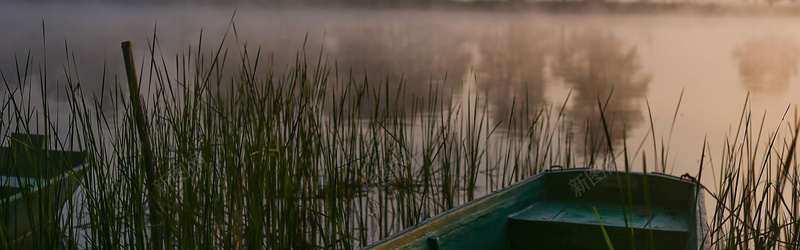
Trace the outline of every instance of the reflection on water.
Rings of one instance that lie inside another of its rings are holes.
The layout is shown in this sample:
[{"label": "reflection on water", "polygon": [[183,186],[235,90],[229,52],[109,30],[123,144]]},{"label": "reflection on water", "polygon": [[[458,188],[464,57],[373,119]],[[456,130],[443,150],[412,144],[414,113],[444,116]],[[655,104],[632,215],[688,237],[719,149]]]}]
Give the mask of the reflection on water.
[{"label": "reflection on water", "polygon": [[[362,107],[358,117],[365,118],[372,114],[376,108],[382,108],[388,104],[402,108],[411,113],[413,99],[427,97],[431,91],[438,91],[441,97],[448,98],[461,86],[471,58],[463,32],[456,29],[432,26],[428,23],[414,21],[405,23],[356,24],[352,26],[338,28],[330,31],[329,53],[336,61],[340,80],[339,85],[345,84],[348,76],[358,83],[368,82],[364,89],[367,95],[382,94],[380,97],[369,96],[363,99]],[[448,104],[449,99],[440,101]]]},{"label": "reflection on water", "polygon": [[479,64],[475,67],[478,89],[486,95],[492,108],[492,117],[497,121],[514,120],[519,122],[505,122],[505,126],[521,125],[523,130],[530,125],[537,112],[545,103],[545,88],[546,80],[545,76],[546,58],[549,48],[550,33],[540,28],[513,22],[488,31],[479,42]]},{"label": "reflection on water", "polygon": [[[340,80],[347,79],[351,70],[356,81],[361,83],[365,74],[370,79],[368,89],[388,88],[392,93],[383,97],[365,98],[359,119],[374,114],[376,104],[395,102],[408,111],[417,101],[412,96],[426,96],[430,89],[439,89],[442,106],[463,101],[463,92],[487,97],[492,125],[508,120],[513,106],[517,119],[542,105],[561,106],[568,92],[572,91],[566,117],[578,128],[587,121],[594,132],[603,129],[596,114],[598,96],[603,101],[614,88],[606,113],[613,126],[612,135],[618,143],[624,132],[638,143],[646,135],[643,98],[649,98],[657,133],[662,134],[669,128],[681,89],[686,88],[685,104],[678,117],[673,149],[687,148],[685,154],[694,155],[706,134],[710,141],[721,141],[719,131],[738,120],[740,109],[729,109],[740,105],[749,90],[758,101],[754,110],[783,109],[799,95],[795,80],[798,46],[792,37],[800,37],[796,19],[699,17],[687,15],[622,16],[604,15],[570,15],[517,12],[405,10],[352,10],[240,8],[190,6],[23,3],[0,3],[0,31],[7,35],[0,42],[0,69],[11,84],[15,81],[15,53],[22,62],[30,48],[33,59],[31,66],[43,65],[42,18],[47,25],[48,89],[63,90],[66,76],[65,62],[74,62],[83,88],[100,89],[105,64],[107,86],[124,73],[119,48],[120,41],[133,40],[137,60],[147,60],[146,45],[157,23],[159,53],[163,54],[170,69],[179,63],[172,59],[188,51],[187,47],[197,48],[201,30],[204,38],[201,50],[207,55],[217,48],[235,10],[236,33],[230,30],[226,44],[229,49],[224,74],[235,74],[240,62],[236,48],[246,43],[252,56],[260,47],[262,55],[258,73],[281,76],[304,46],[311,62],[323,48],[323,58],[336,63]],[[692,167],[698,157],[677,157],[677,166]],[[47,97],[56,100],[63,91],[51,91]],[[767,34],[748,39],[754,29]],[[331,83],[328,94],[343,91]],[[146,80],[148,65],[139,64]],[[594,31],[587,31],[587,23],[596,24]],[[38,72],[29,72],[33,83]],[[175,79],[182,72],[170,72]],[[401,77],[405,87],[398,87]]]},{"label": "reflection on water", "polygon": [[[599,103],[603,104],[605,118],[609,128],[610,137],[614,143],[620,142],[632,128],[639,126],[643,121],[642,102],[645,97],[651,77],[642,67],[636,47],[628,46],[618,37],[608,32],[594,31],[588,31],[571,34],[565,37],[561,45],[554,68],[554,74],[562,79],[573,91],[573,96],[568,113],[574,124],[587,126],[584,134],[592,135],[584,139],[595,148],[602,148],[605,144],[602,120],[599,116]],[[579,140],[578,145],[583,145]]]},{"label": "reflection on water", "polygon": [[787,90],[792,78],[797,75],[798,60],[800,60],[800,48],[794,38],[784,35],[769,33],[750,38],[736,48],[733,53],[734,57],[738,63],[738,68],[742,83],[748,91],[771,93],[777,93]]},{"label": "reflection on water", "polygon": [[[148,60],[144,45],[151,41],[154,21],[159,20],[157,53],[168,55],[185,53],[187,46],[201,46],[203,51],[212,52],[228,29],[229,35],[225,45],[229,57],[218,78],[225,79],[237,74],[241,61],[232,59],[242,50],[238,46],[246,45],[252,57],[259,48],[263,59],[258,72],[282,75],[304,46],[308,58],[315,58],[321,45],[323,60],[329,59],[329,65],[335,65],[329,83],[338,76],[338,81],[328,86],[329,93],[362,91],[367,98],[362,97],[358,114],[350,117],[367,118],[379,113],[387,106],[397,107],[405,112],[437,112],[436,108],[422,106],[431,91],[438,91],[438,105],[445,107],[453,102],[452,97],[469,92],[487,98],[492,122],[524,131],[530,125],[540,108],[562,100],[552,100],[551,88],[565,88],[573,91],[568,113],[576,127],[588,122],[590,130],[599,131],[599,118],[591,116],[597,112],[597,97],[605,98],[613,87],[615,91],[608,108],[615,144],[625,131],[640,126],[642,115],[640,102],[646,92],[650,76],[643,72],[636,49],[610,32],[574,32],[562,38],[563,31],[546,22],[538,22],[525,15],[466,14],[462,13],[388,12],[375,13],[356,11],[282,11],[268,10],[269,15],[253,10],[237,14],[235,39],[227,24],[229,16],[219,14],[213,9],[196,9],[195,13],[208,18],[194,22],[195,17],[179,13],[178,9],[151,7],[160,10],[170,18],[151,13],[149,22],[138,22],[134,16],[120,14],[113,22],[128,23],[127,33],[137,33],[139,49],[138,59]],[[113,75],[123,72],[117,51],[119,42],[130,38],[120,31],[108,28],[84,29],[85,20],[68,19],[62,22],[54,19],[48,27],[49,36],[80,41],[70,42],[69,51],[75,54],[75,67],[80,70],[82,85],[97,88],[104,75],[101,70],[104,62],[109,72],[105,76],[106,81],[113,81]],[[34,47],[34,56],[42,54],[37,48],[42,39],[38,32],[26,32],[25,39],[0,41],[0,46],[11,48],[4,53],[18,52]],[[50,67],[61,68],[55,62],[62,63],[67,61],[63,54],[54,52],[59,40],[48,40],[49,55],[55,55]],[[81,8],[104,13],[119,11],[112,6],[82,6]],[[6,70],[15,68],[11,55],[0,59],[0,68]],[[48,70],[48,79],[64,79],[63,70]],[[210,65],[212,59],[205,57],[188,63]],[[205,37],[202,46],[198,41],[201,28]],[[353,79],[356,84],[345,90],[348,79]],[[167,56],[166,66],[178,64]],[[170,79],[176,82],[188,81],[192,79]],[[142,72],[146,75],[149,68],[143,65]],[[175,76],[181,76],[183,72],[171,72]],[[84,42],[83,37],[95,37]],[[28,30],[37,26],[23,26]],[[474,79],[475,89],[469,84]]]}]

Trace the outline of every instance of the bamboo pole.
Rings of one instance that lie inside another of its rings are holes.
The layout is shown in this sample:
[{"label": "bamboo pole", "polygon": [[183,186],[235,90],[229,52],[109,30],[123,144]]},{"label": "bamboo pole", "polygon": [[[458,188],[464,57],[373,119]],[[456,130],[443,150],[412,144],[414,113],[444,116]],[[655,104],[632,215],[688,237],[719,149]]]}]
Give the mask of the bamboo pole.
[{"label": "bamboo pole", "polygon": [[149,135],[148,126],[141,98],[139,86],[132,51],[132,47],[130,41],[126,41],[121,44],[123,53],[129,88],[129,93],[135,121],[139,138],[141,143],[141,149],[144,159],[144,165],[146,173],[146,178],[145,182],[149,196],[148,202],[150,213],[150,230],[152,242],[152,249],[158,250],[163,249],[161,214],[161,208],[158,203],[160,196],[160,189],[158,188],[156,180],[157,176],[156,166],[153,157],[151,141]]}]

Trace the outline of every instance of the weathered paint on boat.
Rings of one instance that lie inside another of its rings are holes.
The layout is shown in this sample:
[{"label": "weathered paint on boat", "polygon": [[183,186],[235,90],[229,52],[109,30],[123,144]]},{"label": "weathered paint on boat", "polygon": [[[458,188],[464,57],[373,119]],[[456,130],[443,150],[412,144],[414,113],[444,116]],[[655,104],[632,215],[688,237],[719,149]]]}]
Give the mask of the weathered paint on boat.
[{"label": "weathered paint on boat", "polygon": [[[654,174],[631,173],[627,175],[623,172],[582,169],[551,170],[531,177],[514,185],[446,212],[367,247],[369,249],[608,249],[598,218],[598,214],[615,249],[628,249],[634,247],[638,249],[708,249],[708,243],[704,242],[705,228],[705,217],[702,192],[698,192],[697,186],[694,182],[663,174]],[[629,203],[626,198],[629,192],[633,198]],[[648,195],[645,200],[645,182]],[[629,186],[626,178],[630,178]]]},{"label": "weathered paint on boat", "polygon": [[60,213],[61,208],[72,195],[78,186],[80,177],[88,166],[85,160],[86,152],[57,151],[43,148],[45,139],[42,135],[12,134],[10,138],[9,147],[0,147],[0,211],[3,227],[0,231],[0,235],[11,241],[16,241],[41,225],[40,220],[41,214]]}]

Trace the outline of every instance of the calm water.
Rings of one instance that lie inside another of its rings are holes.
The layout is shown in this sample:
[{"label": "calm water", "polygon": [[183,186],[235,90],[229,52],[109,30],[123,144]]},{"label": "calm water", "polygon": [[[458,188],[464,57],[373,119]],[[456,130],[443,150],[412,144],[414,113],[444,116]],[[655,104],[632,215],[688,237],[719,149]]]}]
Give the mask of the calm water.
[{"label": "calm water", "polygon": [[[219,45],[235,10],[235,31],[229,30],[227,43],[232,45],[230,63],[238,61],[236,43],[270,54],[272,69],[288,68],[304,45],[310,58],[316,58],[321,48],[324,56],[337,63],[341,78],[352,72],[356,79],[364,79],[364,72],[374,83],[388,78],[392,84],[405,80],[405,93],[426,95],[433,81],[450,102],[459,103],[476,93],[485,97],[493,114],[507,114],[514,107],[560,106],[572,90],[566,118],[579,123],[597,112],[598,95],[604,99],[614,90],[609,109],[614,115],[616,143],[626,134],[630,145],[639,145],[650,130],[646,100],[650,103],[657,137],[668,137],[681,90],[685,91],[672,135],[670,160],[674,165],[673,174],[696,173],[704,137],[708,137],[714,156],[719,155],[723,139],[738,122],[747,94],[751,93],[752,109],[757,121],[766,111],[766,130],[775,130],[787,106],[796,103],[800,94],[796,76],[800,50],[800,19],[761,17],[704,17],[685,15],[557,15],[541,13],[501,13],[466,11],[427,11],[270,9],[261,7],[231,7],[17,4],[0,3],[0,69],[8,77],[15,72],[14,57],[24,58],[30,49],[37,65],[43,53],[42,19],[46,27],[46,47],[50,79],[64,80],[65,45],[74,58],[83,86],[99,88],[104,60],[108,68],[107,81],[124,72],[119,45],[121,41],[132,40],[140,60],[146,53],[146,46],[156,27],[161,51],[167,59],[198,46],[208,53]],[[401,97],[390,101],[409,106],[412,99]],[[56,91],[48,91],[48,98],[59,101]],[[491,116],[492,122],[500,122],[505,115]],[[197,45],[202,31],[203,45]]]}]

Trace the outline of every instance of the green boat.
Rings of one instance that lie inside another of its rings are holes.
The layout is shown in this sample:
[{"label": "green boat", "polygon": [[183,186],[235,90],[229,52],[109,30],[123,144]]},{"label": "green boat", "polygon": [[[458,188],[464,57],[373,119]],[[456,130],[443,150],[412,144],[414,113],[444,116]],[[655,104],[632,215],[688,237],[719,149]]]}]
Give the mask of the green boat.
[{"label": "green boat", "polygon": [[369,249],[609,249],[608,242],[616,249],[708,249],[708,242],[704,242],[706,229],[703,196],[694,181],[657,173],[646,174],[584,169],[552,169],[487,196],[473,201],[427,220],[367,247]]},{"label": "green boat", "polygon": [[40,220],[40,218],[57,218],[65,202],[70,199],[78,186],[80,177],[88,166],[85,160],[86,156],[85,152],[77,152],[49,150],[45,148],[46,138],[41,135],[19,134],[11,134],[9,138],[9,147],[0,147],[0,213],[3,225],[0,229],[0,239],[12,242],[20,242],[35,229],[40,228],[44,225],[55,225],[47,221]]}]

